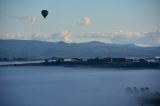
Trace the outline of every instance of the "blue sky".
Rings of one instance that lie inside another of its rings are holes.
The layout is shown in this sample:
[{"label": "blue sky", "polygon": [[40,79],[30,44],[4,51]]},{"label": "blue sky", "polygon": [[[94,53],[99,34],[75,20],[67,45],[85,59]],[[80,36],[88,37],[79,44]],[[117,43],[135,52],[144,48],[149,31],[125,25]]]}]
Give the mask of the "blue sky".
[{"label": "blue sky", "polygon": [[[83,42],[96,40],[101,41],[108,43],[133,43],[141,45],[159,45],[160,41],[160,36],[159,32],[160,26],[160,0],[0,0],[0,39],[30,39],[51,41],[55,41],[78,42]],[[45,20],[40,14],[42,9],[47,9],[49,12],[49,14]],[[153,40],[157,40],[156,42]]]}]

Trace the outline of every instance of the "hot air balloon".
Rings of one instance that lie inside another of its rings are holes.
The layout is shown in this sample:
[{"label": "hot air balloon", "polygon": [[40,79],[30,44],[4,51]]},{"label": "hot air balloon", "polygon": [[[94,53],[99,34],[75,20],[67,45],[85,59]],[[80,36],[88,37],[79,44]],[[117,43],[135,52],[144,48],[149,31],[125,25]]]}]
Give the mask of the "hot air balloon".
[{"label": "hot air balloon", "polygon": [[41,13],[44,18],[46,18],[48,14],[48,10],[42,10]]}]

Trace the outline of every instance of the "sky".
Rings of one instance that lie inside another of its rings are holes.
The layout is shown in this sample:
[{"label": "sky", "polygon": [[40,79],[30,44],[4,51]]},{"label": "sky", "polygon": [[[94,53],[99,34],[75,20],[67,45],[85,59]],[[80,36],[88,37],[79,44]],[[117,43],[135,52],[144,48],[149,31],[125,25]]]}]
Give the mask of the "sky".
[{"label": "sky", "polygon": [[[68,43],[75,42],[80,42],[99,41],[107,43],[126,44],[130,43],[135,44],[141,46],[160,46],[160,0],[0,0],[0,39],[12,39],[35,40],[48,41],[52,42],[63,41]],[[48,9],[49,13],[46,19],[42,18],[41,10]]]}]

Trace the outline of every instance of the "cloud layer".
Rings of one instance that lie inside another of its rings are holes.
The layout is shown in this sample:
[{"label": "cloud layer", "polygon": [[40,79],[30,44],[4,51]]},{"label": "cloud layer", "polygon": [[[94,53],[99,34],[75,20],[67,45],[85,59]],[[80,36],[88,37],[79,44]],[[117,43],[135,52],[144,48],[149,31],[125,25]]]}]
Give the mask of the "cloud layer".
[{"label": "cloud layer", "polygon": [[21,32],[9,33],[0,33],[0,39],[23,39],[27,40],[28,39],[35,40],[48,41],[52,41],[54,42],[59,41],[63,41],[68,43],[72,42],[76,42],[93,41],[100,41],[108,43],[121,44],[135,44],[141,46],[160,46],[160,31],[150,32],[138,32],[120,31],[107,32],[99,33],[95,32],[82,34],[83,35],[74,35],[69,31],[64,31],[60,32],[49,35],[42,33],[36,33],[31,36],[26,36],[22,33]]},{"label": "cloud layer", "polygon": [[43,33],[39,33],[41,32],[33,34],[31,37],[32,40],[49,41],[53,42],[52,41],[54,42],[59,41],[63,41],[67,43],[73,42],[72,41],[72,33],[68,31],[63,31],[61,32],[56,33],[49,35],[47,35]]},{"label": "cloud layer", "polygon": [[59,41],[63,41],[67,43],[73,42],[72,41],[72,33],[68,31],[61,31],[63,32],[56,33],[49,36],[49,40],[51,40],[56,41],[54,40]]},{"label": "cloud layer", "polygon": [[6,32],[8,33],[0,33],[0,39],[14,39],[23,40],[28,39],[23,33],[19,32],[12,33]]},{"label": "cloud layer", "polygon": [[113,32],[107,32],[101,33],[97,33],[91,32],[93,33],[87,33],[83,35],[79,36],[81,37],[85,37],[87,39],[92,39],[96,40],[97,39],[101,39],[103,42],[106,38],[107,41],[111,41],[107,43],[111,43],[124,44],[130,44],[145,45],[160,45],[160,31],[152,32],[137,32],[121,31],[115,31]]}]

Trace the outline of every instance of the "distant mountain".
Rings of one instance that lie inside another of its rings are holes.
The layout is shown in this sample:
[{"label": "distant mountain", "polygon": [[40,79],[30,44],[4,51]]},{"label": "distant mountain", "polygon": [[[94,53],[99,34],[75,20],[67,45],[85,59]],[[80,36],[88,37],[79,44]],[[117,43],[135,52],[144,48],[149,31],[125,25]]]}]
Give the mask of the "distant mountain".
[{"label": "distant mountain", "polygon": [[11,58],[18,57],[33,58],[33,59],[37,58],[41,58],[60,57],[76,57],[80,58],[101,57],[149,57],[160,56],[160,47],[139,47],[132,44],[108,44],[96,41],[89,42],[83,43],[75,43],[55,42],[47,42],[31,40],[0,40],[0,58],[5,58],[3,57]]}]

